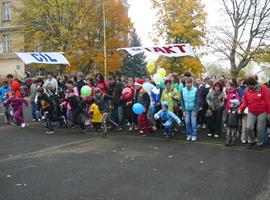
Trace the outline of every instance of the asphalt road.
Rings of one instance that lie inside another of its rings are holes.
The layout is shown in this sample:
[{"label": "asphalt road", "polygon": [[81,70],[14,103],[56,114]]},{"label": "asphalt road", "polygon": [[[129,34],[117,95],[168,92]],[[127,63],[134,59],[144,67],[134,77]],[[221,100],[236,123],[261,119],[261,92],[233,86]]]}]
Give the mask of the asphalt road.
[{"label": "asphalt road", "polygon": [[172,200],[177,199],[212,200],[270,200],[270,149],[266,149],[262,152],[247,150],[243,146],[231,147],[224,147],[223,142],[201,138],[198,142],[194,143],[184,141],[181,135],[172,140],[165,140],[159,135],[144,137],[128,133],[116,134],[111,132],[105,139],[92,133],[82,134],[79,129],[58,129],[55,135],[44,134],[45,129],[37,122],[24,129],[1,124],[0,123],[0,200],[89,200],[110,199],[131,200],[135,199],[142,200]]}]

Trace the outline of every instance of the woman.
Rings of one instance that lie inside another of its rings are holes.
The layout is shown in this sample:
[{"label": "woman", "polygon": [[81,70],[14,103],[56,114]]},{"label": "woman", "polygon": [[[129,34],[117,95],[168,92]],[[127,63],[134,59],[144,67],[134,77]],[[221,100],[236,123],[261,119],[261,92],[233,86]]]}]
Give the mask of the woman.
[{"label": "woman", "polygon": [[222,124],[222,119],[225,102],[224,99],[225,99],[225,95],[223,91],[223,85],[219,81],[215,83],[213,89],[210,90],[207,96],[206,100],[209,107],[207,113],[210,112],[212,116],[208,116],[209,118],[208,122],[209,132],[208,136],[211,137],[212,137],[213,134],[215,138],[219,138],[220,136]]},{"label": "woman", "polygon": [[[247,87],[248,87],[244,94],[242,101],[242,104],[239,109],[239,114],[243,113],[246,107],[247,108],[248,108],[247,120],[246,131],[251,140],[248,149],[253,149],[260,150],[262,149],[263,141],[263,137],[264,131],[266,126],[267,116],[269,117],[270,113],[270,98],[269,91],[267,87],[267,86],[259,84],[253,77],[249,77],[246,81]],[[255,147],[255,138],[254,127],[257,120],[256,134],[257,132],[257,144]]]},{"label": "woman", "polygon": [[95,77],[96,79],[96,87],[98,87],[101,91],[102,93],[107,94],[108,94],[108,93],[107,89],[109,85],[104,78],[104,76],[102,74],[98,73],[98,75],[97,73]]},{"label": "woman", "polygon": [[171,80],[166,80],[165,83],[165,89],[162,94],[161,98],[161,102],[167,101],[169,103],[168,107],[169,111],[173,112],[176,111],[176,108],[178,104],[178,100],[179,102],[181,98],[181,96],[177,89],[174,88],[173,89]]}]

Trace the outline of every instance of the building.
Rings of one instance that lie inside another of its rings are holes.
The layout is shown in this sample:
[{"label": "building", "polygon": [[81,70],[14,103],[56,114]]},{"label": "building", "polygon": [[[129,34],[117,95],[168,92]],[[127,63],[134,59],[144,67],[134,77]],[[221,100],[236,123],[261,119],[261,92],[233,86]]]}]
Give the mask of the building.
[{"label": "building", "polygon": [[24,35],[22,31],[22,26],[16,25],[16,21],[18,17],[17,17],[15,12],[15,8],[22,6],[22,3],[18,0],[0,0],[0,7],[1,5],[0,12],[0,76],[4,76],[10,73],[21,77],[24,75],[25,67],[24,63],[20,60],[14,52],[19,52],[24,50]]}]

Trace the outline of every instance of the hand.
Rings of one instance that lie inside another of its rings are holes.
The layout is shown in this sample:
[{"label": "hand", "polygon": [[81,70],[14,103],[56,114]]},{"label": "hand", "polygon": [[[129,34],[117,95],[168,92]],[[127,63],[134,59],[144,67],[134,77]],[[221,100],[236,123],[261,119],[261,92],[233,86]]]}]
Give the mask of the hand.
[{"label": "hand", "polygon": [[200,106],[199,111],[203,110],[202,106],[201,108]]},{"label": "hand", "polygon": [[183,114],[184,118],[186,115],[186,113],[184,111]]},{"label": "hand", "polygon": [[242,114],[241,110],[238,110],[238,113],[239,115]]}]

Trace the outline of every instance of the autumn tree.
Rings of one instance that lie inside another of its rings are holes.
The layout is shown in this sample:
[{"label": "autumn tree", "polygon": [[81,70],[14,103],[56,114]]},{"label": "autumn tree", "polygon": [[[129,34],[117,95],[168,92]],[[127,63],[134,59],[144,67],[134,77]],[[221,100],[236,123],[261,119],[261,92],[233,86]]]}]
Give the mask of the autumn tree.
[{"label": "autumn tree", "polygon": [[122,62],[120,54],[116,49],[120,47],[125,47],[127,44],[126,36],[129,32],[131,26],[131,22],[125,12],[121,1],[109,0],[98,1],[94,0],[34,0],[23,0],[24,6],[18,11],[20,15],[20,20],[24,25],[26,43],[25,47],[27,51],[59,51],[64,52],[71,64],[71,68],[68,68],[68,71],[81,71],[88,75],[96,66],[102,73],[104,68],[104,58],[103,49],[104,41],[103,37],[104,33],[103,22],[103,3],[105,7],[106,21],[106,38],[108,61],[108,72],[118,70]]},{"label": "autumn tree", "polygon": [[[203,39],[205,35],[205,28],[206,14],[204,10],[204,6],[200,0],[152,0],[153,7],[157,12],[158,20],[155,25],[156,36],[153,41],[165,40],[167,44],[178,43],[190,43],[191,45],[199,47],[203,44]],[[157,62],[157,65],[167,68],[167,71],[174,72],[182,73],[186,71],[189,71],[197,75],[199,75],[203,72],[204,68],[200,61],[198,57],[169,58],[165,57],[160,57]]]},{"label": "autumn tree", "polygon": [[215,38],[210,45],[216,52],[222,53],[229,61],[230,63],[230,73],[233,78],[237,78],[239,72],[247,66],[252,60],[256,60],[257,53],[260,53],[261,47],[268,43],[269,45],[270,33],[270,0],[222,0],[222,2],[227,19],[224,19],[224,23],[219,26],[214,27],[214,36],[212,33],[211,38]]},{"label": "autumn tree", "polygon": [[[127,56],[124,60],[122,69],[121,74],[131,77],[139,77],[146,76],[147,74],[146,68],[146,64],[145,60],[144,53],[140,53],[142,54],[138,54],[131,57],[132,56]],[[142,45],[141,41],[139,37],[135,31],[130,34],[130,38],[129,45],[131,47],[137,47]]]}]

